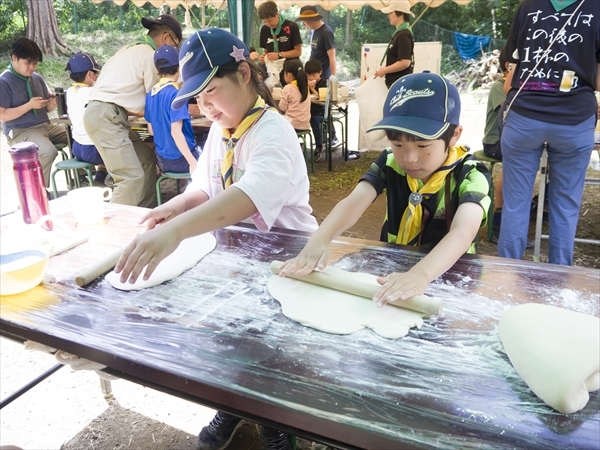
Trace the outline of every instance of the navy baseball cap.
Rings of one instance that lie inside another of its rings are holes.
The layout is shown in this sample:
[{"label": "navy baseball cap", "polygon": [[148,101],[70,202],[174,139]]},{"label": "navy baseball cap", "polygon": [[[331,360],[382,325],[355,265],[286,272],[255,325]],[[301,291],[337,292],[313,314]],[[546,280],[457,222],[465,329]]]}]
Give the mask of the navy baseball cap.
[{"label": "navy baseball cap", "polygon": [[98,64],[93,56],[87,53],[83,52],[73,53],[68,62],[67,70],[72,74],[74,73],[87,72],[91,70],[96,71],[100,71],[102,68],[102,66]]},{"label": "navy baseball cap", "polygon": [[161,15],[155,19],[146,17],[142,18],[141,21],[142,25],[149,30],[154,25],[165,25],[171,29],[175,34],[175,35],[180,43],[183,38],[182,35],[182,29],[180,24],[172,15],[164,14],[166,15]]},{"label": "navy baseball cap", "polygon": [[216,74],[220,66],[231,62],[246,60],[250,53],[245,44],[233,34],[225,30],[217,28],[209,28],[197,31],[188,37],[181,46],[179,64],[183,83],[172,105],[172,109],[178,109],[186,103],[188,99],[197,95],[206,87]]},{"label": "navy baseball cap", "polygon": [[367,132],[378,130],[394,130],[410,134],[428,140],[438,139],[447,129],[450,124],[459,125],[460,113],[460,97],[458,91],[454,85],[444,78],[436,74],[428,72],[409,74],[399,79],[390,87],[384,104],[383,119],[367,130]]},{"label": "navy baseball cap", "polygon": [[[177,66],[179,65],[179,52],[177,48],[169,45],[164,45],[154,52],[154,61],[156,69],[160,69]],[[160,60],[162,60],[160,64],[156,63]]]}]

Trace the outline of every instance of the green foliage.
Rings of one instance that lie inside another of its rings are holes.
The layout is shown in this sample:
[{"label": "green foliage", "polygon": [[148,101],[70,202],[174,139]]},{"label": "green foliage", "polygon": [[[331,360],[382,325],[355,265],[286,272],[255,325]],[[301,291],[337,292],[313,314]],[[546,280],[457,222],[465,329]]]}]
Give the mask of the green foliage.
[{"label": "green foliage", "polygon": [[27,13],[26,9],[25,0],[2,0],[0,3],[0,48],[4,48],[10,46],[10,43],[16,39],[25,36],[26,17]]},{"label": "green foliage", "polygon": [[[510,23],[521,0],[475,0],[464,6],[458,5],[450,0],[437,8],[429,8],[423,15],[421,19],[449,30],[468,34],[493,36],[492,15],[492,7],[494,11],[496,24],[496,38],[506,38],[510,28]],[[417,17],[426,9],[426,4],[418,3],[411,9]]]},{"label": "green foliage", "polygon": [[[103,64],[123,46],[133,42],[140,34],[139,30],[131,32],[124,33],[120,31],[105,31],[99,30],[92,33],[64,34],[63,38],[67,44],[76,51],[83,51],[88,52],[94,56],[100,64]],[[55,57],[48,55],[44,55],[43,62],[39,64],[37,70],[44,78],[52,91],[56,87],[68,87],[72,83],[67,72],[65,70],[68,59],[67,57]],[[4,68],[10,63],[9,48],[3,48],[0,52],[0,67]]]},{"label": "green foliage", "polygon": [[147,16],[156,16],[160,14],[159,9],[154,7],[148,3],[141,7],[135,6],[132,2],[128,0],[122,7],[115,4],[111,1],[98,4],[94,4],[91,0],[81,0],[77,3],[74,3],[69,0],[53,0],[55,10],[61,33],[75,32],[75,19],[77,22],[77,29],[78,33],[92,32],[100,29],[106,31],[132,31],[140,29],[140,22],[142,17]]}]

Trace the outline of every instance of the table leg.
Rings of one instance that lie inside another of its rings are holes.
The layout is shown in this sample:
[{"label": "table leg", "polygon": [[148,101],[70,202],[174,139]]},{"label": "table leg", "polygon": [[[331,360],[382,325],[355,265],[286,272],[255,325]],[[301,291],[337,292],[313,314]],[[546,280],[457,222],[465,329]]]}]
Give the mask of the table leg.
[{"label": "table leg", "polygon": [[326,150],[328,157],[328,170],[332,172],[332,150],[331,143],[332,129],[333,123],[331,115],[331,109],[328,113],[327,126],[327,134],[326,138],[324,142],[326,146]]}]

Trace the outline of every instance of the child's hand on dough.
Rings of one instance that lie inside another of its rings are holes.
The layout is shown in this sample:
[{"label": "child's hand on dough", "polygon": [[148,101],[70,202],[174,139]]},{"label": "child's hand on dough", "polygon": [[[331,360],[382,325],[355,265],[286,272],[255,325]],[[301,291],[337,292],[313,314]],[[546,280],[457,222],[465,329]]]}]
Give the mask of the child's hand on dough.
[{"label": "child's hand on dough", "polygon": [[395,272],[383,277],[379,277],[377,280],[382,286],[372,300],[380,307],[387,303],[397,300],[406,300],[415,296],[423,294],[429,283],[426,277],[414,271],[407,272]]},{"label": "child's hand on dough", "polygon": [[148,280],[160,262],[178,248],[179,240],[176,234],[162,227],[158,227],[137,236],[126,248],[119,259],[114,269],[115,273],[120,274],[120,282],[134,284],[145,268],[143,279]]},{"label": "child's hand on dough", "polygon": [[329,249],[328,242],[324,242],[313,235],[309,240],[303,249],[297,257],[287,261],[281,267],[279,275],[281,276],[285,276],[289,274],[306,275],[313,271],[316,267],[319,270],[325,270],[331,254]]}]

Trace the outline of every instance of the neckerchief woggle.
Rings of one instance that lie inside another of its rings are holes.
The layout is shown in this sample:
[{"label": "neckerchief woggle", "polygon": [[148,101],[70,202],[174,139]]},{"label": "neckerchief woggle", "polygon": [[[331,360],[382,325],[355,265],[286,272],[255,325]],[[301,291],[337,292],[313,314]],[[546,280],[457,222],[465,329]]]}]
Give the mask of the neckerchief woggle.
[{"label": "neckerchief woggle", "polygon": [[423,198],[428,199],[435,195],[442,188],[447,174],[455,168],[468,154],[468,150],[464,147],[460,146],[456,146],[449,149],[447,158],[443,165],[433,173],[429,180],[419,189],[418,186],[418,180],[411,177],[407,174],[406,177],[411,194],[410,193],[408,205],[403,214],[398,231],[396,243],[406,245],[413,245],[415,240],[421,231],[423,216],[423,209],[422,202]]}]

